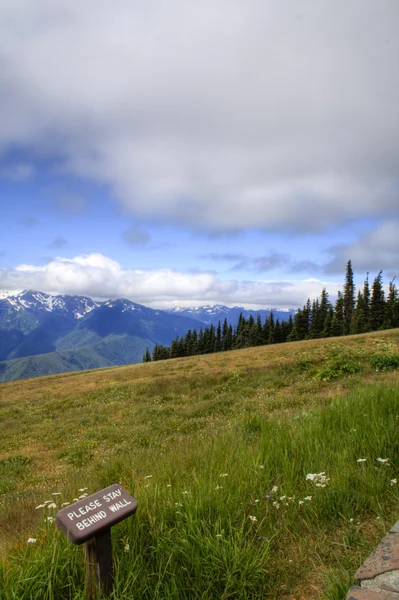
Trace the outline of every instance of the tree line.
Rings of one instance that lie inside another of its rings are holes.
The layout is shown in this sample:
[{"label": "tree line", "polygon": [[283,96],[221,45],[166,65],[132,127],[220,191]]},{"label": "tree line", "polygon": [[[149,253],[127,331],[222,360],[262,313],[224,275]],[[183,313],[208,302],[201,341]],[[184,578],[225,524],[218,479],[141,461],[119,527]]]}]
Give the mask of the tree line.
[{"label": "tree line", "polygon": [[148,362],[181,357],[219,352],[255,346],[354,334],[399,327],[399,295],[394,279],[389,284],[387,297],[384,292],[382,270],[378,274],[370,286],[368,272],[362,288],[356,292],[351,261],[348,260],[343,291],[339,291],[335,303],[331,304],[326,288],[322,290],[320,297],[312,301],[308,299],[305,305],[286,321],[275,319],[272,311],[262,324],[259,314],[256,319],[251,315],[246,319],[241,313],[235,328],[225,318],[223,324],[219,321],[216,327],[212,323],[209,327],[189,330],[184,337],[176,337],[169,346],[156,344],[151,355],[148,347],[143,357],[143,362]]}]

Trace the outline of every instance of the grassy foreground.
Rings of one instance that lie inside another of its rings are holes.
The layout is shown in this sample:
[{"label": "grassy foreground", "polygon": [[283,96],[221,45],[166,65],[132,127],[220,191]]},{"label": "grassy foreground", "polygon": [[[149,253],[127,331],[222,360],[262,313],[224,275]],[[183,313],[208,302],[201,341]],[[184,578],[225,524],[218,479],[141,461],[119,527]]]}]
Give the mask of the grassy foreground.
[{"label": "grassy foreground", "polygon": [[112,529],[116,578],[114,599],[211,599],[344,599],[356,569],[399,516],[397,479],[399,460],[399,394],[397,362],[399,354],[399,330],[357,336],[249,349],[221,354],[3,384],[0,388],[0,433],[2,441],[0,460],[0,597],[7,599],[84,599],[83,549],[68,544],[51,519],[63,503],[119,481],[139,500],[138,514]]}]

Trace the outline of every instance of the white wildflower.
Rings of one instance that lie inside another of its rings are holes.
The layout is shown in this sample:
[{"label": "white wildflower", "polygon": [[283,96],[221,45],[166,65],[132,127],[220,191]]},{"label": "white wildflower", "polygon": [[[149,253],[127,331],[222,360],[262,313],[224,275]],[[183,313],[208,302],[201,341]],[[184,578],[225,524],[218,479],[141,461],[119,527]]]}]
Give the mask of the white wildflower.
[{"label": "white wildflower", "polygon": [[223,489],[223,486],[217,485],[215,488],[215,490]]},{"label": "white wildflower", "polygon": [[37,540],[34,538],[28,538],[27,542],[28,544],[32,544],[36,543]]},{"label": "white wildflower", "polygon": [[143,478],[145,479],[149,479],[153,477],[153,475],[148,475]]},{"label": "white wildflower", "polygon": [[368,460],[365,458],[360,458],[358,459],[357,460],[358,463],[366,462]]},{"label": "white wildflower", "polygon": [[63,503],[62,504],[63,507],[68,505],[71,503],[68,501],[66,501]]},{"label": "white wildflower", "polygon": [[397,479],[395,478],[390,480],[390,485],[393,486],[397,484]]},{"label": "white wildflower", "polygon": [[54,496],[61,495],[61,492],[55,492],[51,494]]},{"label": "white wildflower", "polygon": [[34,508],[39,509],[46,507],[46,504],[40,504]]},{"label": "white wildflower", "polygon": [[303,505],[304,503],[304,501],[300,500],[302,501],[298,501],[298,505]]},{"label": "white wildflower", "polygon": [[257,520],[258,520],[256,516],[254,516],[250,515],[249,518],[252,522],[257,522]]},{"label": "white wildflower", "polygon": [[274,503],[273,501],[273,506],[278,509],[279,509],[280,505],[276,500]]},{"label": "white wildflower", "polygon": [[312,496],[308,496],[303,499],[306,501],[311,501],[312,500]]},{"label": "white wildflower", "polygon": [[272,493],[276,493],[278,491],[278,487],[277,486],[273,486],[272,491]]},{"label": "white wildflower", "polygon": [[221,476],[219,477],[227,477],[228,475],[228,473],[224,473],[219,475]]},{"label": "white wildflower", "polygon": [[382,464],[386,464],[389,460],[389,458],[384,458],[386,459],[380,458],[375,459],[380,462]]},{"label": "white wildflower", "polygon": [[286,499],[286,496],[284,495],[282,496],[280,496],[280,500],[282,501],[282,500]]},{"label": "white wildflower", "polygon": [[77,491],[82,492],[83,492],[87,490],[89,488],[87,487],[83,487],[85,488],[81,488]]},{"label": "white wildflower", "polygon": [[47,521],[51,523],[54,522],[54,517],[50,516],[48,516],[47,519]]},{"label": "white wildflower", "polygon": [[79,499],[83,499],[89,495],[86,493],[81,495],[80,494]]},{"label": "white wildflower", "polygon": [[216,534],[215,538],[216,536],[216,538],[220,538],[223,536],[220,534]]},{"label": "white wildflower", "polygon": [[52,503],[48,504],[47,508],[57,508],[57,505],[55,503]]},{"label": "white wildflower", "polygon": [[124,551],[127,552],[129,552],[130,548],[130,546],[127,542],[124,547]]},{"label": "white wildflower", "polygon": [[331,479],[325,476],[325,472],[320,472],[322,473],[308,473],[306,476],[306,480],[310,480],[311,481],[318,487],[326,487]]}]

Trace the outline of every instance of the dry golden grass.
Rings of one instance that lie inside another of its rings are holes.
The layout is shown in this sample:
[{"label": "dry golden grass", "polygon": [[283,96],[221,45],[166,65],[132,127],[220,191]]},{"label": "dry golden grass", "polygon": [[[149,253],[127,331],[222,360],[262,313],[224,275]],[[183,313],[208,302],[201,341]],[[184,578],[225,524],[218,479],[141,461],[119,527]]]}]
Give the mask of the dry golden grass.
[{"label": "dry golden grass", "polygon": [[[217,431],[230,427],[244,415],[272,415],[277,419],[283,415],[292,414],[329,402],[330,398],[362,382],[372,383],[386,377],[398,378],[396,374],[377,373],[370,367],[370,357],[377,350],[399,352],[399,329],[341,338],[335,338],[252,348],[216,354],[45,377],[0,384],[0,432],[1,438],[0,461],[22,456],[27,464],[7,469],[8,462],[0,475],[0,497],[4,502],[17,497],[27,505],[26,514],[32,514],[33,507],[43,500],[43,493],[63,487],[84,484],[105,463],[133,453],[139,461],[142,454],[161,453],[194,438],[211,436]],[[359,366],[361,371],[326,381],[315,378],[315,372],[337,355],[352,358]],[[0,505],[0,529],[8,526],[2,518]],[[3,548],[8,545],[3,538]]]}]

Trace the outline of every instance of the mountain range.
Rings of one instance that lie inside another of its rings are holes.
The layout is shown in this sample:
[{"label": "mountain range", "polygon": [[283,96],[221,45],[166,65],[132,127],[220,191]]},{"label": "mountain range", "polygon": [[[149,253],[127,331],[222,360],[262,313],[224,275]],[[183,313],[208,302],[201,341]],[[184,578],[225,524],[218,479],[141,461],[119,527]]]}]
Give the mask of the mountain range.
[{"label": "mountain range", "polygon": [[[230,308],[220,305],[189,308],[177,308],[167,311],[152,309],[126,299],[115,298],[104,302],[97,302],[88,297],[73,295],[50,295],[39,291],[26,290],[16,295],[9,295],[3,291],[0,295],[0,381],[5,381],[79,370],[136,363],[140,362],[147,347],[152,351],[156,343],[167,345],[177,336],[184,336],[189,329],[204,327],[227,318],[228,322],[235,325],[241,312],[246,316],[260,314],[263,320],[270,314],[270,310],[249,311],[241,307]],[[275,318],[286,319],[295,311],[273,310]]]}]

